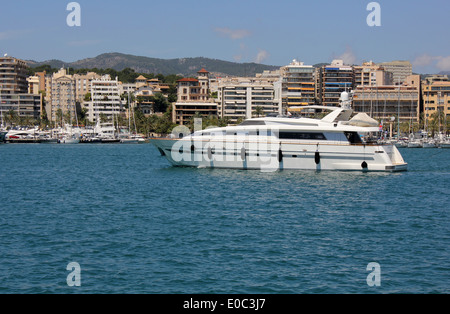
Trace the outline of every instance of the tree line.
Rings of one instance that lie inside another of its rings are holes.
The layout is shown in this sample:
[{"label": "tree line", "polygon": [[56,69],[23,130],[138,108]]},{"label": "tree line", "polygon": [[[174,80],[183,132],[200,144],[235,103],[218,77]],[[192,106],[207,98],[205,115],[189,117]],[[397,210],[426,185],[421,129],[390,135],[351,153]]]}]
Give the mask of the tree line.
[{"label": "tree line", "polygon": [[[156,78],[163,83],[167,84],[172,85],[176,84],[176,81],[184,77],[175,74],[163,75],[164,74],[144,73],[136,72],[135,70],[130,68],[126,68],[120,71],[115,70],[110,68],[104,69],[95,68],[87,69],[77,69],[70,67],[67,68],[67,73],[71,75],[76,74],[85,74],[89,72],[93,72],[99,75],[104,75],[109,74],[113,78],[118,77],[118,80],[124,83],[135,83],[137,77],[141,76],[141,75],[148,79],[152,79]],[[52,74],[58,72],[59,70],[58,68],[54,68],[49,65],[41,65],[36,67],[28,69],[28,75],[31,76],[35,75],[38,72],[42,72],[44,71],[48,74]]]}]

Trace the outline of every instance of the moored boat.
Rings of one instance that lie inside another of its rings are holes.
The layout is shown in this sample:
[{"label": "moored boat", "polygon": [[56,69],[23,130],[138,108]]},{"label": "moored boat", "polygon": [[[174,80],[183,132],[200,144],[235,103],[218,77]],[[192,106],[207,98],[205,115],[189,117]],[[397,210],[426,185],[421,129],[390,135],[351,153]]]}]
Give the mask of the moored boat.
[{"label": "moored boat", "polygon": [[422,142],[418,141],[410,141],[409,143],[408,141],[407,147],[410,148],[419,148],[423,147]]}]

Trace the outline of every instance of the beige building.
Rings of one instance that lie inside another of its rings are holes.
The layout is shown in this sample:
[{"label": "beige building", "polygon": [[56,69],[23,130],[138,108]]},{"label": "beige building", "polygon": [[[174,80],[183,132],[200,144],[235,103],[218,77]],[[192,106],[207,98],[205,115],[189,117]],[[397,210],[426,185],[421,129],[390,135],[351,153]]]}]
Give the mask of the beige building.
[{"label": "beige building", "polygon": [[92,80],[97,79],[101,77],[99,74],[93,72],[89,72],[85,74],[77,74],[73,75],[73,78],[75,82],[75,97],[77,102],[82,103],[84,100],[85,96],[87,93],[91,93],[91,84]]},{"label": "beige building", "polygon": [[[63,123],[61,118],[68,116],[70,121],[74,123],[76,119],[76,104],[75,81],[72,75],[68,75],[66,69],[62,68],[58,72],[53,74],[51,82],[51,100],[49,104],[47,104],[47,113],[49,121],[54,121],[59,124]],[[62,114],[62,117],[59,115]]]},{"label": "beige building", "polygon": [[393,85],[393,73],[387,71],[381,66],[377,65],[371,61],[369,62],[365,62],[360,66],[353,66],[354,72],[354,78],[355,82],[354,86],[374,86]]},{"label": "beige building", "polygon": [[35,95],[39,94],[40,88],[40,78],[37,76],[29,76],[28,78],[27,76],[28,88],[28,93],[31,94],[35,94]]},{"label": "beige building", "polygon": [[404,83],[400,86],[391,85],[375,86],[359,86],[354,90],[353,103],[353,109],[357,112],[362,112],[366,113],[373,118],[382,121],[387,121],[394,117],[400,116],[400,122],[411,122],[418,123],[420,115],[420,75],[411,75],[405,78]]},{"label": "beige building", "polygon": [[412,75],[412,64],[408,61],[393,61],[391,62],[387,62],[379,63],[376,65],[383,67],[385,71],[393,73],[393,78],[394,85],[396,85],[403,84],[408,76]]},{"label": "beige building", "polygon": [[[445,120],[450,118],[450,81],[437,81],[433,82],[425,81],[422,85],[422,95],[424,107],[424,115],[427,120],[431,118],[434,113],[438,112],[442,112]],[[442,120],[442,125],[444,122]]]},{"label": "beige building", "polygon": [[210,100],[210,87],[209,72],[202,68],[198,73],[198,78],[184,78],[177,81],[177,102],[172,104],[172,119],[174,123],[184,125],[191,121],[192,117],[197,113],[204,116],[213,115],[217,115],[217,105],[214,101]]},{"label": "beige building", "polygon": [[314,105],[316,102],[316,80],[315,76],[316,72],[312,65],[307,65],[294,59],[290,64],[281,68],[280,70],[282,78],[282,97],[283,107],[289,110],[289,107],[294,106],[299,106]]},{"label": "beige building", "polygon": [[448,82],[449,80],[449,79],[448,75],[430,75],[425,78],[423,84],[431,84],[435,82]]},{"label": "beige building", "polygon": [[154,104],[153,97],[156,95],[154,94],[160,91],[155,87],[143,86],[136,90],[135,95],[136,104],[141,111],[146,115],[154,114],[155,113],[154,108]]}]

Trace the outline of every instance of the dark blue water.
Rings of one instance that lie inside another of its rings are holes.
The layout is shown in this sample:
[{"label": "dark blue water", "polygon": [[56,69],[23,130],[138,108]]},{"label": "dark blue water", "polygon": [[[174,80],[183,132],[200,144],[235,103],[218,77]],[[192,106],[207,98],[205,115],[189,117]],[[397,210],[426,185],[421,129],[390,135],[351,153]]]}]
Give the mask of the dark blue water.
[{"label": "dark blue water", "polygon": [[[295,171],[273,172],[179,168],[172,168],[152,145],[0,145],[0,293],[288,293],[450,293],[450,230],[449,219],[450,149],[405,149],[401,151],[409,166],[409,171],[402,173],[370,173]],[[370,262],[380,263],[381,271],[381,286],[369,288],[366,279],[370,272],[365,269]],[[75,261],[81,266],[81,287],[68,287],[66,279],[70,273],[65,266]]]}]

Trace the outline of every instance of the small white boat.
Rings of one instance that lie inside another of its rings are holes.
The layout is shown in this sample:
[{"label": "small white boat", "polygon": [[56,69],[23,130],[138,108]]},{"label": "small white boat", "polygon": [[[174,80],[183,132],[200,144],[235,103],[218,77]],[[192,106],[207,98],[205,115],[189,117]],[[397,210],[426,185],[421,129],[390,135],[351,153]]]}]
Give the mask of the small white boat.
[{"label": "small white boat", "polygon": [[450,148],[450,141],[446,141],[444,142],[440,142],[439,145],[440,148]]},{"label": "small white boat", "polygon": [[423,146],[421,142],[419,141],[410,141],[409,143],[408,141],[407,147],[410,148],[422,148]]},{"label": "small white boat", "polygon": [[74,134],[67,134],[62,137],[59,141],[59,143],[64,144],[76,144],[80,143],[81,135],[77,133],[72,133]]},{"label": "small white boat", "polygon": [[436,148],[437,146],[436,142],[432,141],[425,141],[422,143],[422,147],[425,148]]},{"label": "small white boat", "polygon": [[76,144],[80,143],[80,139],[78,138],[63,137],[60,141],[59,140],[60,144]]},{"label": "small white boat", "polygon": [[139,143],[138,139],[136,139],[129,137],[131,138],[122,138],[120,141],[120,143],[125,144],[137,144]]},{"label": "small white boat", "polygon": [[124,144],[140,144],[145,143],[145,139],[142,136],[138,135],[133,135],[123,138],[121,138],[120,142]]},{"label": "small white boat", "polygon": [[408,143],[404,141],[399,141],[394,144],[397,148],[404,148],[408,147]]}]

